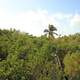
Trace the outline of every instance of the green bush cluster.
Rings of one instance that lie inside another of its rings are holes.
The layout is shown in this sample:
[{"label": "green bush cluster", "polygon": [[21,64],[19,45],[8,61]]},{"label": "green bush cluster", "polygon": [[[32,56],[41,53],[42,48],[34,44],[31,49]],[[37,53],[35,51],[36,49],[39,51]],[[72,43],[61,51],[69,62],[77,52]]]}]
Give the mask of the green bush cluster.
[{"label": "green bush cluster", "polygon": [[[52,39],[54,40],[50,40],[44,35],[40,36],[42,37],[38,37],[31,35],[30,35],[27,33],[22,32],[14,30],[10,29],[12,30],[0,30],[0,80],[65,80],[64,75],[65,75],[70,79],[75,80],[79,80],[80,78],[80,34],[78,33],[77,33],[73,35],[65,36],[57,38]],[[57,54],[60,60],[62,69],[59,68],[59,66],[55,60],[55,54]]]}]

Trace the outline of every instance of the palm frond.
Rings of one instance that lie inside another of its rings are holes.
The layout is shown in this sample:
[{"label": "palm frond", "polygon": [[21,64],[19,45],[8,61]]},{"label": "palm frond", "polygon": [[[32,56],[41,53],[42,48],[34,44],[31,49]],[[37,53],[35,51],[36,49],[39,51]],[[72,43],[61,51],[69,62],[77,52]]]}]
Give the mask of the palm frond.
[{"label": "palm frond", "polygon": [[49,32],[49,30],[47,29],[45,29],[44,32]]},{"label": "palm frond", "polygon": [[49,30],[52,31],[57,31],[57,29],[58,28],[54,27],[54,25],[50,25],[49,23]]},{"label": "palm frond", "polygon": [[58,35],[57,33],[53,32],[53,34]]}]

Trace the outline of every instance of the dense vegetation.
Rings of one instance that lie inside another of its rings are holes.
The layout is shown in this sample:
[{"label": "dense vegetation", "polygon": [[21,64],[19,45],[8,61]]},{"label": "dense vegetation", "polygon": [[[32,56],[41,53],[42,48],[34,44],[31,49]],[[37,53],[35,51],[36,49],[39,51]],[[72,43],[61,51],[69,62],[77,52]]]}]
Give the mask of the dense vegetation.
[{"label": "dense vegetation", "polygon": [[[73,35],[66,36],[55,38],[46,37],[46,35],[42,35],[41,37],[38,37],[30,35],[27,33],[23,33],[19,31],[14,30],[10,29],[12,30],[0,30],[0,80],[67,80],[64,78],[65,76],[70,80],[80,80],[80,34],[78,33],[77,33]],[[61,63],[61,66],[58,65],[56,60],[55,59],[55,54],[57,54]],[[50,32],[47,30],[43,31],[46,32]]]}]

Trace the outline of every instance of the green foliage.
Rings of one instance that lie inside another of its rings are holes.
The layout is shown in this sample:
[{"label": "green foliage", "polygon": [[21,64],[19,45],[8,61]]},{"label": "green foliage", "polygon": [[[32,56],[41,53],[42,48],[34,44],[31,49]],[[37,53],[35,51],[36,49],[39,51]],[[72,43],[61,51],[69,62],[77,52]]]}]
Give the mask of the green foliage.
[{"label": "green foliage", "polygon": [[57,31],[56,27],[54,25],[50,25],[49,23],[48,27],[49,28],[44,30],[44,31],[46,34],[47,35],[48,34],[49,39],[53,39],[54,38],[54,34],[59,35],[53,31]]},{"label": "green foliage", "polygon": [[[64,74],[63,72],[65,72],[65,75],[67,75],[74,80],[79,80],[80,78],[80,76],[78,76],[80,73],[80,59],[79,61],[80,55],[80,34],[78,33],[73,35],[56,38],[52,40],[50,40],[44,35],[40,37],[36,37],[28,34],[26,33],[22,33],[22,32],[11,29],[9,30],[0,30],[0,80],[63,80]],[[60,60],[63,71],[60,69],[59,65],[56,64],[55,59],[55,54],[57,54]],[[55,29],[51,27],[50,30],[53,32]],[[74,77],[73,78],[73,73],[76,76]],[[76,78],[77,76],[79,77],[78,79]],[[77,69],[77,73],[76,71]]]},{"label": "green foliage", "polygon": [[68,76],[74,80],[74,78],[77,80],[79,80],[80,78],[80,53],[76,52],[77,53],[72,53],[71,55],[69,54],[68,53],[64,59],[65,69],[65,73],[68,75],[70,75]]}]

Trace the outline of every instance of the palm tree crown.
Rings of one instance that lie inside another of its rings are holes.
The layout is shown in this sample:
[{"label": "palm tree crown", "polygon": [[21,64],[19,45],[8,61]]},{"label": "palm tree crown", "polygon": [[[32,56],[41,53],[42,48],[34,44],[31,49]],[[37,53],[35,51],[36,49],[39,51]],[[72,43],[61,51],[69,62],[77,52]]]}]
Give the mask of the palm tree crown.
[{"label": "palm tree crown", "polygon": [[53,26],[55,25],[50,25],[49,23],[48,27],[49,28],[44,30],[44,31],[47,35],[48,34],[49,39],[50,37],[54,38],[54,34],[57,35],[59,35],[53,31],[57,31],[57,28]]}]

